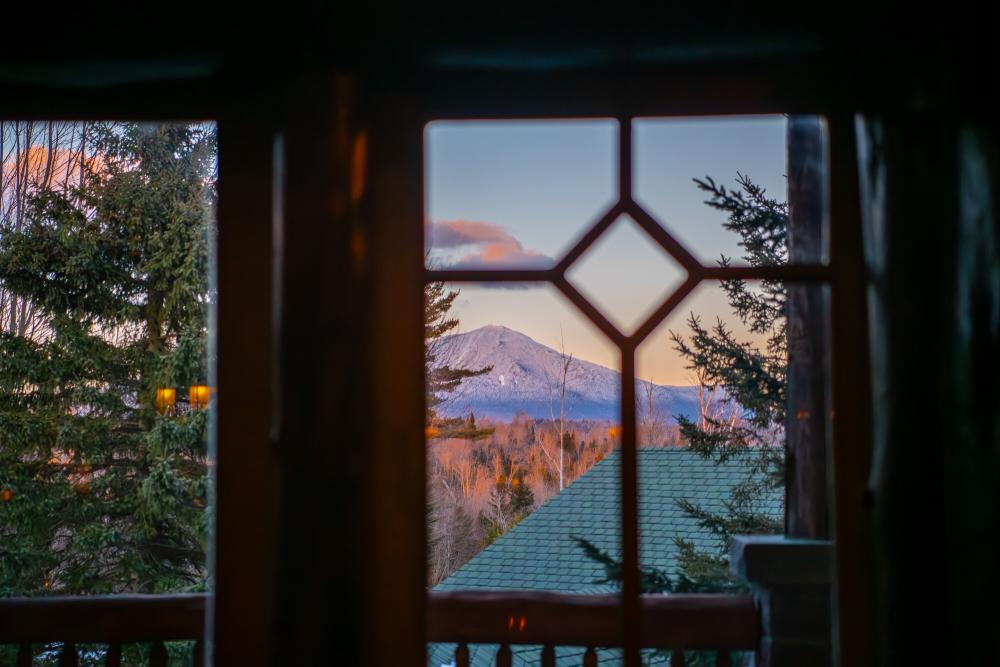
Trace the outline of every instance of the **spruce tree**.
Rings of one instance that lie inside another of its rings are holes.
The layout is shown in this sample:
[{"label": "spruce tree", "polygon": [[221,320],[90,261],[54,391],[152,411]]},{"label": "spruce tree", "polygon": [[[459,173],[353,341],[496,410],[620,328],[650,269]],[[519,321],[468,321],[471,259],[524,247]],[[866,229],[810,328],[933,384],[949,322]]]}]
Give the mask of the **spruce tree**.
[{"label": "spruce tree", "polygon": [[437,408],[446,399],[447,395],[457,389],[463,379],[485,374],[492,370],[492,366],[476,369],[461,369],[439,363],[437,356],[437,345],[442,338],[454,332],[459,327],[459,320],[451,315],[451,308],[461,291],[450,289],[440,282],[426,284],[424,291],[425,359],[425,381],[427,434],[432,437],[453,437],[474,440],[483,438],[495,432],[492,428],[476,428],[474,415],[470,413],[468,419],[454,418],[445,418],[438,414]]},{"label": "spruce tree", "polygon": [[[207,410],[188,404],[188,387],[208,384],[207,317],[213,297],[208,274],[212,211],[215,198],[216,137],[214,128],[206,125],[155,125],[114,123],[89,127],[85,175],[69,190],[42,189],[31,198],[25,225],[0,237],[0,283],[32,304],[45,320],[44,332],[30,337],[0,333],[0,596],[203,590],[206,586],[205,554],[209,530],[207,455]],[[173,406],[166,395],[157,388],[174,389]]]},{"label": "spruce tree", "polygon": [[[728,552],[731,539],[736,534],[769,534],[782,532],[783,520],[769,512],[767,498],[780,494],[785,482],[784,453],[784,426],[786,405],[787,367],[786,290],[782,281],[764,280],[753,287],[744,280],[734,279],[720,282],[732,312],[748,331],[765,339],[762,347],[738,339],[721,318],[708,328],[694,312],[688,316],[688,337],[671,331],[674,347],[708,391],[719,391],[730,411],[738,411],[740,419],[732,420],[709,416],[696,422],[679,415],[677,419],[683,439],[699,454],[721,463],[735,459],[748,467],[747,478],[733,489],[722,513],[712,512],[684,500],[680,503],[687,513],[718,537],[719,549],[713,553],[698,552],[689,541],[678,541],[681,576],[689,590],[726,591],[742,587],[728,571]],[[737,175],[737,189],[728,189],[707,177],[694,183],[709,196],[706,204],[728,215],[723,227],[738,234],[745,262],[752,267],[772,267],[787,264],[788,203],[769,197],[765,191],[744,175]],[[728,266],[731,260],[723,256],[719,265]]]}]

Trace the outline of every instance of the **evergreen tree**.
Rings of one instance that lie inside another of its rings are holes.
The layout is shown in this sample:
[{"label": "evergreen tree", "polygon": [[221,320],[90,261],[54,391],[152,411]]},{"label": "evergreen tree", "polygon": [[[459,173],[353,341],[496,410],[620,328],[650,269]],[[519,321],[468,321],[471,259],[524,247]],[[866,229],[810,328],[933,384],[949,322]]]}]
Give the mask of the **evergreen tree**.
[{"label": "evergreen tree", "polygon": [[[68,190],[42,189],[31,198],[25,226],[0,236],[0,281],[6,289],[31,303],[45,317],[45,335],[31,337],[0,333],[0,596],[201,590],[206,587],[205,553],[209,529],[206,435],[207,412],[187,405],[187,387],[207,384],[207,314],[213,298],[208,277],[208,256],[215,191],[215,128],[203,125],[148,125],[115,123],[89,127],[85,177]],[[172,398],[157,388],[173,388]]]},{"label": "evergreen tree", "polygon": [[[784,430],[787,378],[786,290],[782,281],[766,280],[753,288],[745,280],[733,279],[720,282],[732,311],[747,330],[764,338],[766,344],[762,348],[738,339],[720,318],[710,329],[703,326],[699,317],[692,313],[688,318],[689,338],[671,331],[675,350],[686,360],[707,391],[721,390],[722,401],[739,414],[739,420],[707,416],[696,423],[682,416],[677,417],[682,436],[693,450],[720,463],[736,459],[749,466],[746,479],[734,488],[723,513],[713,513],[684,500],[680,503],[687,513],[718,537],[719,549],[714,553],[699,552],[688,542],[679,540],[681,572],[700,590],[730,590],[740,585],[728,572],[728,549],[733,535],[781,533],[783,526],[781,519],[764,510],[763,500],[784,488]],[[706,204],[728,214],[723,227],[739,235],[744,260],[752,267],[772,267],[787,264],[788,203],[768,197],[765,191],[744,175],[737,175],[738,189],[730,190],[708,178],[694,181],[709,197]],[[719,264],[726,267],[731,261],[723,255]]]},{"label": "evergreen tree", "polygon": [[459,418],[446,419],[438,415],[436,408],[444,401],[447,395],[456,389],[464,379],[481,375],[491,371],[492,367],[476,369],[460,369],[437,363],[436,347],[438,342],[459,327],[459,320],[449,313],[460,291],[448,289],[444,283],[436,282],[427,284],[424,291],[425,361],[425,382],[428,436],[437,437],[458,437],[472,440],[484,437],[494,432],[493,428],[477,429],[473,413],[466,421]]}]

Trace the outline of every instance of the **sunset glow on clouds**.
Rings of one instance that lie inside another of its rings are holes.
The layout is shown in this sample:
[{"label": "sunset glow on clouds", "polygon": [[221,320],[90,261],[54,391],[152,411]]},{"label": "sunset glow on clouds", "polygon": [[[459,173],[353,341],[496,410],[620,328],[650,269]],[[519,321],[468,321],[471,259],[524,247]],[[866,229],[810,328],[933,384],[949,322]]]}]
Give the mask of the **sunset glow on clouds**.
[{"label": "sunset glow on clouds", "polygon": [[552,258],[540,252],[525,248],[523,244],[502,226],[487,222],[466,220],[427,222],[425,229],[425,239],[430,262],[440,268],[498,268],[549,268],[554,262]]},{"label": "sunset glow on clouds", "polygon": [[15,168],[20,171],[20,177],[33,184],[41,182],[47,172],[51,172],[54,177],[61,181],[65,175],[71,179],[76,176],[75,168],[79,158],[78,152],[38,145],[31,145],[21,150],[20,155],[15,155],[13,149],[9,151],[8,155],[3,156],[2,167],[4,179],[16,177]]}]

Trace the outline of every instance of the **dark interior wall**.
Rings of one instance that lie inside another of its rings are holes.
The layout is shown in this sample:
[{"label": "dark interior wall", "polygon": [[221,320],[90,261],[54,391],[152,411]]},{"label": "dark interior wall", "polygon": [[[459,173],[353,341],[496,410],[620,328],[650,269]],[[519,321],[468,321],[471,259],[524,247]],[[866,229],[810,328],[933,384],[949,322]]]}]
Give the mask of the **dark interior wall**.
[{"label": "dark interior wall", "polygon": [[945,664],[990,665],[1000,661],[1000,617],[995,602],[1000,591],[997,567],[997,527],[1000,523],[1000,242],[997,208],[997,137],[995,129],[950,114],[916,113],[869,118],[860,132],[870,278],[874,396],[874,453],[870,476],[870,501],[873,520],[874,600],[878,630],[877,664],[902,665],[928,661]]},{"label": "dark interior wall", "polygon": [[[973,107],[978,99],[976,81],[988,80],[991,69],[989,22],[957,6],[927,14],[868,3],[862,12],[846,6],[806,6],[788,1],[741,3],[731,0],[709,3],[627,2],[589,5],[565,1],[482,3],[358,3],[295,0],[264,6],[187,0],[168,3],[80,3],[42,15],[32,6],[5,7],[3,47],[0,51],[0,80],[6,90],[0,109],[72,112],[67,96],[83,97],[113,113],[153,106],[167,113],[193,107],[217,109],[236,100],[242,87],[257,92],[261,101],[274,98],[295,76],[340,67],[398,83],[432,71],[508,72],[563,72],[644,67],[705,65],[724,68],[758,62],[782,68],[809,65],[823,74],[813,82],[816,95],[868,105],[933,105],[942,99],[954,104],[968,87]],[[186,91],[187,95],[155,94],[151,83]]]}]

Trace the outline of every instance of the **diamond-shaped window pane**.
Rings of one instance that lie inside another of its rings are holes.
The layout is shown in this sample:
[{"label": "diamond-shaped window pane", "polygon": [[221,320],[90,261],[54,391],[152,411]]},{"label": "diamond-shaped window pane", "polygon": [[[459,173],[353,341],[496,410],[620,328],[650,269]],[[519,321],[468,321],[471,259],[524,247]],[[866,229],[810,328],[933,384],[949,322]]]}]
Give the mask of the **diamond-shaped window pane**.
[{"label": "diamond-shaped window pane", "polygon": [[622,332],[629,334],[639,327],[652,313],[686,278],[686,273],[682,266],[628,216],[622,215],[570,268],[566,277],[579,290]]},{"label": "diamond-shaped window pane", "polygon": [[425,131],[425,232],[426,261],[428,268],[521,269],[543,269],[550,268],[617,198],[618,126],[615,120],[562,120],[558,121],[441,121],[430,123]]}]

